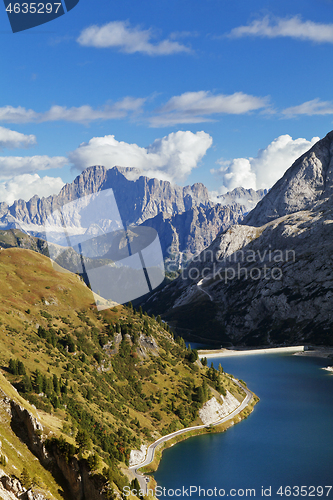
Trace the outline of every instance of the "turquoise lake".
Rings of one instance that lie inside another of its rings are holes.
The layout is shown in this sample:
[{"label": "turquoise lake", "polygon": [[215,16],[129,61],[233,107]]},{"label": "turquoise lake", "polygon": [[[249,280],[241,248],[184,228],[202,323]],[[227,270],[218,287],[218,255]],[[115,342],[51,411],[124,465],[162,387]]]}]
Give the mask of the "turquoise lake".
[{"label": "turquoise lake", "polygon": [[[261,399],[248,418],[223,433],[193,437],[164,451],[158,471],[154,475],[159,487],[165,489],[160,498],[222,498],[228,496],[235,498],[248,498],[268,496],[275,499],[299,496],[333,498],[333,490],[325,487],[333,485],[333,376],[321,368],[332,364],[332,360],[311,357],[290,355],[256,355],[209,359],[217,369],[220,362],[225,371],[246,381],[247,385]],[[266,494],[262,494],[262,486]]]}]

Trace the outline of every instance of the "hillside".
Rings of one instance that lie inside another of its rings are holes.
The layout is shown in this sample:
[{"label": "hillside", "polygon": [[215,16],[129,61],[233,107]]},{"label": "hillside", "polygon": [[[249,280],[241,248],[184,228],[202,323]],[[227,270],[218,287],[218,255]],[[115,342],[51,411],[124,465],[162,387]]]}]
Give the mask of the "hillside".
[{"label": "hillside", "polygon": [[[169,328],[159,317],[155,318],[129,307],[117,306],[98,313],[91,291],[75,274],[56,271],[47,258],[32,251],[14,248],[0,251],[0,277],[1,281],[0,302],[0,416],[1,466],[6,476],[19,479],[38,492],[48,499],[94,500],[118,497],[123,487],[133,481],[128,469],[130,452],[166,434],[194,423],[201,423],[198,413],[204,402],[214,395],[228,391],[240,401],[244,396],[243,392],[225,372],[203,366],[197,360],[197,352],[186,348],[182,338],[174,340]],[[6,495],[0,489],[0,496]]]},{"label": "hillside", "polygon": [[167,321],[190,338],[199,338],[203,341],[211,340],[217,344],[234,345],[269,346],[302,344],[333,345],[333,318],[331,312],[331,301],[333,290],[333,209],[332,172],[333,131],[294,163],[247,217],[241,225],[236,225],[219,234],[212,244],[192,262],[179,278],[151,298],[145,306],[150,313],[158,309]]}]

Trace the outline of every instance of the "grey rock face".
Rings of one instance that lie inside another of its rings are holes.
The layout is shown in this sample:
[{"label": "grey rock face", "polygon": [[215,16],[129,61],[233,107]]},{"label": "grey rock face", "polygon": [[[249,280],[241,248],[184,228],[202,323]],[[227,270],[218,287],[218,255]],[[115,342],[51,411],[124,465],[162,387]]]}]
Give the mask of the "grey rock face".
[{"label": "grey rock face", "polygon": [[18,432],[24,432],[25,441],[28,443],[30,449],[42,460],[47,462],[49,457],[44,444],[42,437],[43,432],[43,428],[40,422],[27,410],[21,406],[13,400],[11,400],[12,420],[14,425],[18,430]]},{"label": "grey rock face", "polygon": [[252,189],[246,189],[242,187],[238,187],[224,195],[218,196],[218,201],[221,205],[225,206],[227,205],[232,206],[235,204],[239,204],[245,207],[245,212],[248,212],[253,209],[262,198],[269,192],[265,189],[260,189],[256,191]]},{"label": "grey rock face", "polygon": [[222,206],[218,204],[213,207],[196,207],[183,213],[170,216],[163,213],[158,214],[156,217],[146,220],[142,225],[152,227],[158,232],[167,266],[170,271],[179,267],[184,267],[193,256],[198,254],[205,248],[210,245],[219,232],[224,230],[234,224],[241,222],[243,217],[244,206],[237,204],[230,206]]}]

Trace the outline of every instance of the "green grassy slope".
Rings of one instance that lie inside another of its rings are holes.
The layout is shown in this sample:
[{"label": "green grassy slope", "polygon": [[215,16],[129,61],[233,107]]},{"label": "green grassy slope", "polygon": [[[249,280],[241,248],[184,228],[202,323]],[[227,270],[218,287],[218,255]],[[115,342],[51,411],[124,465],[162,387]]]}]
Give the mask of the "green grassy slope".
[{"label": "green grassy slope", "polygon": [[[198,410],[214,391],[230,390],[238,399],[242,399],[241,390],[221,371],[201,366],[194,353],[186,349],[182,339],[174,340],[167,325],[130,307],[119,306],[99,312],[96,307],[92,293],[75,274],[58,272],[51,266],[49,259],[30,250],[13,248],[0,251],[0,387],[8,397],[18,400],[32,412],[37,413],[30,405],[37,407],[39,418],[49,435],[48,444],[50,450],[55,448],[70,460],[75,456],[91,470],[111,496],[114,489],[119,491],[131,480],[120,471],[126,471],[131,449],[135,449],[177,429],[201,422],[198,417]],[[43,469],[37,460],[11,430],[8,413],[0,406],[1,431],[0,436],[8,460],[6,472],[19,476],[23,466],[33,464],[32,474],[40,478],[41,486],[51,491],[55,498],[60,498],[59,485],[49,471]],[[60,483],[60,489],[66,497],[66,486]],[[23,455],[10,452],[11,445]],[[19,390],[19,396],[8,381]]]}]

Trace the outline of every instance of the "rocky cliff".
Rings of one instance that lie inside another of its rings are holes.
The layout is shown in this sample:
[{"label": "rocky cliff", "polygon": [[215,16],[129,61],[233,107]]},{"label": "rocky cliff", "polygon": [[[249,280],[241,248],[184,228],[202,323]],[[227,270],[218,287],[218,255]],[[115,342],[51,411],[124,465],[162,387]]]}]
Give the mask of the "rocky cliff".
[{"label": "rocky cliff", "polygon": [[155,229],[159,235],[166,263],[166,268],[171,271],[175,268],[184,267],[192,257],[198,254],[213,242],[218,233],[243,220],[244,206],[236,203],[230,206],[223,206],[218,204],[212,207],[196,207],[182,213],[171,216],[167,214],[161,213],[154,217],[145,221],[142,225],[151,227]]},{"label": "rocky cliff", "polygon": [[18,479],[12,478],[5,473],[1,468],[0,471],[0,498],[3,500],[18,500],[16,499],[25,500],[47,500],[43,494],[33,491],[31,488],[27,489],[24,487]]},{"label": "rocky cliff", "polygon": [[[59,452],[56,445],[51,446],[48,451],[45,446],[46,438],[43,426],[37,418],[32,415],[29,411],[14,400],[6,399],[10,402],[11,412],[11,424],[12,428],[16,434],[29,448],[38,459],[42,465],[48,469],[52,470],[56,473],[60,471],[66,484],[66,489],[70,497],[76,500],[106,500],[107,498],[105,487],[106,483],[106,479],[92,474],[84,461],[80,461],[74,457],[68,461],[65,459],[64,455]],[[13,500],[17,498],[24,500],[45,500],[44,496],[39,493],[35,493],[30,489],[25,489],[17,479],[12,479],[0,470],[0,494],[3,494],[5,500]],[[6,490],[7,497],[4,495]]]}]

